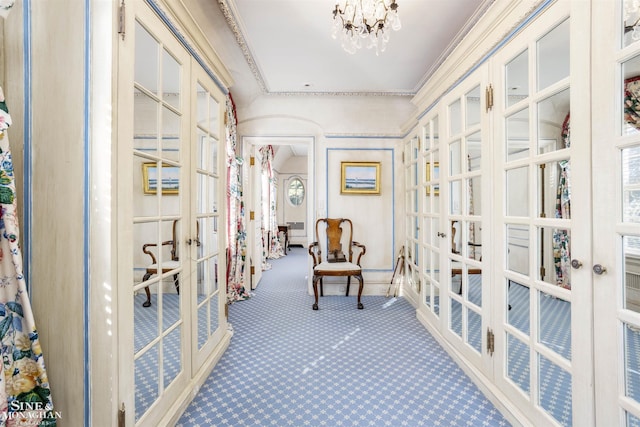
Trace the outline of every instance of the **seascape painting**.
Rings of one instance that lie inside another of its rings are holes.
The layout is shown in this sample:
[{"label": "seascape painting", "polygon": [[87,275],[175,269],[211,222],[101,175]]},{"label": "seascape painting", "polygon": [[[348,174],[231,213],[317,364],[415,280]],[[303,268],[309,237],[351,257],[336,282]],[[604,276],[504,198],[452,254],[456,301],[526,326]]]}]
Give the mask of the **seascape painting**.
[{"label": "seascape painting", "polygon": [[342,177],[341,194],[380,194],[380,162],[342,162]]}]

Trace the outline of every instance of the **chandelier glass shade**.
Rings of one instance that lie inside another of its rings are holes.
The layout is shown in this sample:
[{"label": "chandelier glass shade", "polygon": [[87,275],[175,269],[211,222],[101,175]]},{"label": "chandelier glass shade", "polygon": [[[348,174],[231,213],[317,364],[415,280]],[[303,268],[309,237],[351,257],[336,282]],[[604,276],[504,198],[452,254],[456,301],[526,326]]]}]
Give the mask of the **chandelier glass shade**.
[{"label": "chandelier glass shade", "polygon": [[340,38],[343,48],[352,55],[363,46],[370,49],[375,47],[377,55],[384,51],[389,40],[389,32],[401,29],[401,23],[398,14],[398,5],[396,0],[346,0],[342,6],[337,3],[333,12],[334,22],[332,35],[334,39]]}]

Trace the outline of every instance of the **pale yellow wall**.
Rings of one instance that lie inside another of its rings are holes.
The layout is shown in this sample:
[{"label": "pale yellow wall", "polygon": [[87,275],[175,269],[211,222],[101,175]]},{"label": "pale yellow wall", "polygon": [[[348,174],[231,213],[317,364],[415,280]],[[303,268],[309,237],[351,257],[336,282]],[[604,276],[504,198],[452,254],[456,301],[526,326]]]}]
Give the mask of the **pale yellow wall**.
[{"label": "pale yellow wall", "polygon": [[46,1],[36,0],[31,2],[32,22],[32,61],[33,165],[33,199],[32,273],[31,280],[34,310],[47,366],[55,409],[62,413],[61,425],[82,425],[84,396],[83,379],[84,356],[83,351],[83,298],[84,238],[83,221],[84,146],[84,106],[83,102],[84,68],[84,2],[69,0]]}]

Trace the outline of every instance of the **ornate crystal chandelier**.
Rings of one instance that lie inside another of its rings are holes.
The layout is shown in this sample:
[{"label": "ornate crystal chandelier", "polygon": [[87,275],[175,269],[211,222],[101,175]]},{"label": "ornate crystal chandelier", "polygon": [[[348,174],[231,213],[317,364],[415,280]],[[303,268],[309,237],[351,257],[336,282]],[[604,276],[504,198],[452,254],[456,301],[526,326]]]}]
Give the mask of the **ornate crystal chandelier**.
[{"label": "ornate crystal chandelier", "polygon": [[398,6],[396,0],[347,0],[342,8],[338,3],[333,12],[334,22],[332,38],[341,38],[342,47],[348,52],[353,54],[364,45],[369,49],[375,47],[377,55],[385,50],[391,30],[398,31],[402,26],[397,12]]}]

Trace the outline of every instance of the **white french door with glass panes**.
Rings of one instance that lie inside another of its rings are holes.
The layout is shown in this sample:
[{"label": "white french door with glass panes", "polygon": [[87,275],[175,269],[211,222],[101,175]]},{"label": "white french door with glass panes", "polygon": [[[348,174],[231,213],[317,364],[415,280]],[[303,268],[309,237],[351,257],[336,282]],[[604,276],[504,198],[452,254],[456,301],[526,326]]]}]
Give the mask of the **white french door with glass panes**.
[{"label": "white french door with glass panes", "polygon": [[118,212],[118,356],[119,360],[118,409],[122,411],[126,425],[165,425],[180,407],[175,402],[184,402],[197,377],[212,365],[212,355],[221,349],[221,343],[227,332],[224,308],[226,293],[218,284],[224,283],[225,257],[220,251],[224,246],[224,233],[219,228],[225,216],[225,176],[218,173],[224,169],[221,157],[224,138],[223,115],[225,95],[146,2],[135,2],[125,24],[127,31],[124,40],[119,39],[118,106],[118,180],[117,204]]},{"label": "white french door with glass panes", "polygon": [[640,426],[640,280],[640,171],[640,100],[640,49],[638,21],[640,17],[640,7],[637,2],[625,0],[595,4],[594,41],[593,73],[604,77],[593,88],[593,150],[594,154],[592,164],[594,179],[593,192],[594,208],[594,245],[593,260],[585,263],[583,268],[593,276],[595,345],[594,349],[596,398],[595,414],[597,425]]},{"label": "white french door with glass panes", "polygon": [[551,7],[503,48],[494,58],[495,103],[494,108],[494,171],[496,195],[494,206],[495,256],[493,281],[496,293],[494,332],[496,345],[496,384],[527,417],[538,425],[593,425],[593,370],[590,308],[591,302],[591,279],[580,267],[579,260],[585,263],[591,256],[589,135],[587,131],[570,127],[570,120],[576,118],[582,122],[588,119],[587,102],[581,102],[588,90],[584,60],[589,49],[588,38],[577,37],[585,10],[568,2],[559,2]]},{"label": "white french door with glass panes", "polygon": [[488,67],[486,63],[475,71],[442,100],[443,126],[440,136],[440,155],[439,166],[440,186],[439,197],[442,204],[442,213],[439,225],[440,253],[440,280],[442,295],[441,303],[442,333],[465,358],[488,376],[492,376],[491,352],[487,350],[487,332],[490,326],[491,302],[489,270],[483,267],[490,261],[491,235],[488,215],[492,192],[482,186],[491,173],[488,152],[488,117],[484,109],[485,89],[488,84]]},{"label": "white french door with glass panes", "polygon": [[420,254],[420,218],[419,214],[421,195],[421,188],[419,176],[420,167],[419,163],[420,159],[420,140],[418,136],[413,136],[410,140],[405,143],[404,157],[406,166],[405,165],[406,213],[406,222],[407,236],[404,251],[404,259],[406,270],[407,285],[417,294],[419,294],[422,282],[420,271],[421,265]]},{"label": "white french door with glass panes", "polygon": [[447,93],[420,123],[425,143],[423,153],[424,186],[422,210],[423,285],[418,318],[437,334],[470,371],[486,382],[497,397],[496,402],[537,426],[594,425],[594,378],[593,339],[591,254],[591,149],[589,128],[570,128],[570,117],[584,123],[589,121],[589,37],[584,37],[582,23],[590,21],[590,9],[579,2],[552,2],[530,22],[515,31],[509,41]]}]

